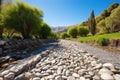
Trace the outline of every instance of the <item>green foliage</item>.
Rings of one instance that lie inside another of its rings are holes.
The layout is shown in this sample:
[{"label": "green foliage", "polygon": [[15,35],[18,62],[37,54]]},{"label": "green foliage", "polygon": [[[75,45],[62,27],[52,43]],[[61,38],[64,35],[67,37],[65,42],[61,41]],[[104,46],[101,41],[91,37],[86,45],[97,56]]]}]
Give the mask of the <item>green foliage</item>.
[{"label": "green foliage", "polygon": [[3,21],[2,17],[3,19],[1,12],[1,10],[2,0],[0,0],[0,38],[2,38],[3,28],[2,23],[3,23],[2,19]]},{"label": "green foliage", "polygon": [[107,46],[109,41],[107,38],[99,38],[98,40],[98,44],[101,46]]},{"label": "green foliage", "polygon": [[108,29],[106,27],[105,19],[101,20],[97,25],[97,29],[98,29],[97,33],[99,34],[108,33]]},{"label": "green foliage", "polygon": [[111,15],[108,17],[100,21],[97,25],[97,26],[100,30],[101,33],[107,33],[116,32],[120,31],[120,20],[119,22],[120,18],[120,6],[118,7],[112,11]]},{"label": "green foliage", "polygon": [[60,34],[60,38],[64,39],[70,36],[66,33],[68,32],[64,32]]},{"label": "green foliage", "polygon": [[87,26],[79,26],[78,29],[78,35],[83,36],[87,36],[89,32],[88,28],[85,27]]},{"label": "green foliage", "polygon": [[47,37],[50,36],[51,32],[51,29],[48,24],[44,23],[43,23],[40,28],[39,31],[40,38],[45,39],[49,38]]},{"label": "green foliage", "polygon": [[43,22],[41,26],[40,25],[39,34],[40,38],[45,39],[49,38],[47,37],[50,36],[51,32],[51,29],[48,24],[47,24]]},{"label": "green foliage", "polygon": [[92,12],[89,19],[88,20],[88,26],[90,31],[92,35],[95,35],[96,31],[96,23],[94,13],[94,11],[92,11]]},{"label": "green foliage", "polygon": [[119,3],[113,3],[113,5],[112,3],[108,9],[108,12],[111,13],[112,11],[113,10],[119,6]]},{"label": "green foliage", "polygon": [[91,36],[87,37],[83,37],[79,38],[80,43],[82,41],[83,42],[87,42],[96,41],[96,42],[101,38],[105,38],[110,40],[113,39],[117,39],[115,38],[120,39],[120,32],[116,33],[112,33],[99,35]]},{"label": "green foliage", "polygon": [[105,9],[101,15],[103,18],[104,19],[110,15],[110,13],[106,10]]},{"label": "green foliage", "polygon": [[100,16],[96,17],[96,23],[99,23],[100,21],[105,19],[110,16],[114,9],[116,9],[119,5],[119,3],[115,3],[111,4],[109,8],[106,10],[104,10]]},{"label": "green foliage", "polygon": [[73,38],[76,38],[78,33],[77,28],[78,27],[74,26],[69,28],[67,33]]},{"label": "green foliage", "polygon": [[120,31],[120,20],[119,22],[120,18],[120,6],[115,9],[114,10],[111,14],[109,18],[106,19],[106,26],[109,27],[110,27],[111,31],[111,32],[115,32]]},{"label": "green foliage", "polygon": [[55,39],[59,38],[58,37],[56,33],[52,31],[51,30],[50,37],[50,38]]},{"label": "green foliage", "polygon": [[88,21],[85,21],[81,23],[80,26],[88,26]]},{"label": "green foliage", "polygon": [[4,24],[5,28],[15,29],[17,31],[21,33],[24,38],[30,38],[31,36],[31,32],[39,27],[41,22],[42,22],[43,12],[39,9],[36,8],[32,6],[30,6],[27,4],[21,2],[17,2],[17,3],[10,6],[4,11]]}]

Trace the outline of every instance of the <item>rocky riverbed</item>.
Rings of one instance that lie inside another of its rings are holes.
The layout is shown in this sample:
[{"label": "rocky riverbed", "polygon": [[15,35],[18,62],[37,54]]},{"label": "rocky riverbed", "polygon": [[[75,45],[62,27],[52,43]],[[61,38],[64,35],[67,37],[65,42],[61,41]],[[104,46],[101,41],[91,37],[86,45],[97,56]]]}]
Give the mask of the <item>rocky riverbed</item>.
[{"label": "rocky riverbed", "polygon": [[[97,56],[90,53],[84,49],[79,46],[79,43],[74,42],[65,40],[61,40],[55,45],[51,47],[53,48],[47,49],[48,50],[42,52],[39,54],[28,59],[22,60],[22,64],[15,63],[18,64],[0,72],[0,80],[120,80],[120,75],[119,64],[117,67],[108,61],[108,62],[100,60]],[[101,52],[100,54],[102,54]],[[119,59],[118,60],[119,62]]]}]

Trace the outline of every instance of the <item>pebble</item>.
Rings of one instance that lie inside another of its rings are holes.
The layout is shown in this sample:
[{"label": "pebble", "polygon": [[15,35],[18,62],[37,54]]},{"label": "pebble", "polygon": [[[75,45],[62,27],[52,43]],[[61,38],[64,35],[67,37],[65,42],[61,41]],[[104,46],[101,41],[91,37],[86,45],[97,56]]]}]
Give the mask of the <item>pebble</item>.
[{"label": "pebble", "polygon": [[68,69],[65,74],[66,76],[70,76],[70,71]]},{"label": "pebble", "polygon": [[15,76],[15,74],[11,72],[6,75],[4,77],[5,80],[13,80]]},{"label": "pebble", "polygon": [[38,73],[34,73],[36,77],[42,77],[41,73],[37,72]]},{"label": "pebble", "polygon": [[0,76],[3,76],[9,73],[9,70],[6,70],[1,73],[0,72]]},{"label": "pebble", "polygon": [[109,74],[113,74],[113,72],[106,68],[102,68],[101,70],[100,68],[99,74],[104,74],[105,73]]},{"label": "pebble", "polygon": [[[60,41],[60,43],[58,43],[62,46],[58,46],[54,48],[56,49],[49,50],[42,52],[45,54],[40,54],[44,57],[36,56],[38,57],[34,58],[34,62],[33,60],[26,61],[30,66],[34,66],[33,68],[23,74],[22,78],[20,77],[22,76],[16,77],[24,80],[24,77],[29,80],[103,80],[120,80],[120,77],[119,70],[114,67],[115,66],[110,63],[100,63],[100,60],[96,57],[95,56],[90,54],[83,50],[81,50],[81,48],[75,44],[69,43],[69,41],[63,42],[65,41]],[[20,71],[21,72],[16,66],[11,68],[11,73],[9,70],[3,71],[5,72],[0,73],[0,79],[2,80],[3,75],[5,79],[6,80],[15,80],[16,78],[15,74],[16,72]],[[22,64],[20,67],[26,69]],[[27,68],[29,68],[28,64],[27,66],[26,64]],[[15,73],[12,73],[13,70]],[[37,63],[36,65],[33,63]],[[30,65],[33,64],[35,65]]]},{"label": "pebble", "polygon": [[71,75],[78,78],[79,76],[80,78],[79,74],[75,73],[74,73]]},{"label": "pebble", "polygon": [[82,76],[85,74],[86,70],[84,69],[82,69],[78,71],[78,73],[81,77]]},{"label": "pebble", "polygon": [[104,63],[103,66],[104,67],[111,69],[115,69],[114,68],[113,64],[109,63]]},{"label": "pebble", "polygon": [[92,77],[94,78],[92,79],[99,80],[100,80],[100,77],[96,75]]},{"label": "pebble", "polygon": [[4,80],[1,76],[0,79],[0,80]]},{"label": "pebble", "polygon": [[114,80],[113,76],[107,73],[103,73],[101,76],[102,79],[107,80]]},{"label": "pebble", "polygon": [[61,76],[57,76],[56,75],[55,80],[62,80],[62,77]]},{"label": "pebble", "polygon": [[51,75],[47,76],[47,79],[54,79],[56,77],[54,75]]},{"label": "pebble", "polygon": [[117,75],[114,75],[115,80],[120,80],[120,74],[115,74]]},{"label": "pebble", "polygon": [[66,79],[69,80],[75,80],[75,77],[71,76],[70,76]]},{"label": "pebble", "polygon": [[42,80],[38,77],[36,77],[31,80]]},{"label": "pebble", "polygon": [[80,77],[80,80],[87,80],[83,77]]}]

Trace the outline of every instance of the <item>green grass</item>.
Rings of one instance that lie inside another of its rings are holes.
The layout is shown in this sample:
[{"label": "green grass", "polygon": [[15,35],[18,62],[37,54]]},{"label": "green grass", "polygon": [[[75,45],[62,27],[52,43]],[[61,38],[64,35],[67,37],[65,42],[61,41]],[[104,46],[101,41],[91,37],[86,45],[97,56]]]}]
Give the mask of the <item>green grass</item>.
[{"label": "green grass", "polygon": [[110,40],[113,39],[120,39],[120,32],[116,33],[113,33],[100,35],[91,36],[87,37],[83,37],[79,38],[79,41],[82,42],[86,42],[97,41],[101,38],[105,38]]}]

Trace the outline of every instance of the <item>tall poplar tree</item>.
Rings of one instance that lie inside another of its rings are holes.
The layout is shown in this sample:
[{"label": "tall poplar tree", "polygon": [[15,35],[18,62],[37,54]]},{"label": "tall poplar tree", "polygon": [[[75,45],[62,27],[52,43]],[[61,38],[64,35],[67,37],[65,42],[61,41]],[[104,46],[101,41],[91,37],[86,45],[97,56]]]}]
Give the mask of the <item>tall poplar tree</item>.
[{"label": "tall poplar tree", "polygon": [[94,13],[93,9],[90,16],[90,18],[88,20],[88,26],[90,31],[92,35],[95,35],[96,31],[96,23]]}]

